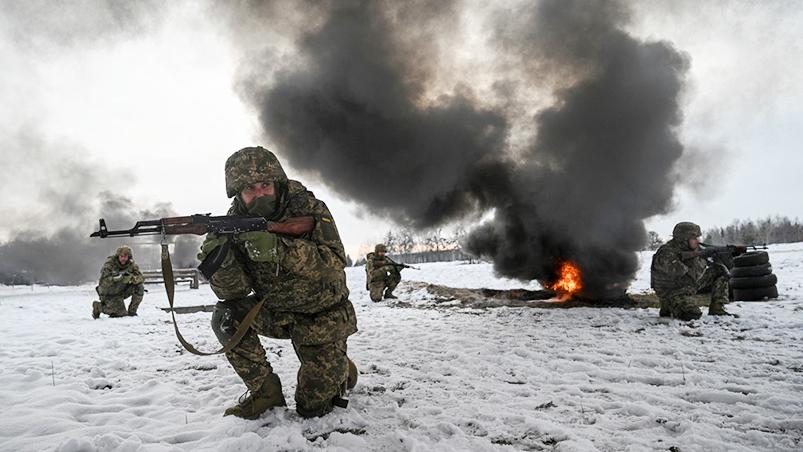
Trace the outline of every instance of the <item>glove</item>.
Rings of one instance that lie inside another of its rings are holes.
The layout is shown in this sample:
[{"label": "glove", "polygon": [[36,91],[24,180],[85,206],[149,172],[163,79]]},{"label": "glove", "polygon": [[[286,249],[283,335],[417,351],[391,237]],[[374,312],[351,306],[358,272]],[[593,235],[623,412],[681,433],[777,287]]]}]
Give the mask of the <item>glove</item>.
[{"label": "glove", "polygon": [[239,240],[243,241],[246,250],[250,259],[256,262],[268,262],[279,263],[278,248],[278,243],[277,236],[273,233],[266,231],[251,231],[239,234]]},{"label": "glove", "polygon": [[133,280],[133,277],[130,275],[124,275],[120,280],[122,283],[127,284],[131,284]]},{"label": "glove", "polygon": [[[199,261],[203,262],[209,254],[213,252],[216,248],[225,244],[228,240],[228,236],[219,236],[213,232],[207,235],[200,248],[201,251],[196,256]],[[230,249],[228,253],[220,267],[228,267],[234,259],[233,253]]]}]

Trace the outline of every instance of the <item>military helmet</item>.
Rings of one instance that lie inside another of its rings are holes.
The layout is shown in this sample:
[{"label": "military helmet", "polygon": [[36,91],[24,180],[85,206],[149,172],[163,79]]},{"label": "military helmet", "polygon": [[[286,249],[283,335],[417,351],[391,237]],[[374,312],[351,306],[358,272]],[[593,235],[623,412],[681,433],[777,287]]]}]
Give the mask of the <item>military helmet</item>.
[{"label": "military helmet", "polygon": [[383,244],[377,244],[375,247],[375,253],[383,252],[387,253],[387,247]]},{"label": "military helmet", "polygon": [[287,177],[280,163],[273,153],[263,147],[247,147],[236,152],[229,157],[225,164],[225,179],[227,196],[231,198],[237,195],[247,186],[255,183],[271,181],[278,182],[287,182]]},{"label": "military helmet", "polygon": [[117,256],[126,255],[130,258],[133,258],[133,254],[132,249],[128,246],[122,245],[124,246],[121,246],[117,249],[116,254]]},{"label": "military helmet", "polygon": [[699,225],[691,222],[681,222],[676,225],[673,230],[673,238],[683,240],[687,240],[698,237],[702,236],[702,232]]}]

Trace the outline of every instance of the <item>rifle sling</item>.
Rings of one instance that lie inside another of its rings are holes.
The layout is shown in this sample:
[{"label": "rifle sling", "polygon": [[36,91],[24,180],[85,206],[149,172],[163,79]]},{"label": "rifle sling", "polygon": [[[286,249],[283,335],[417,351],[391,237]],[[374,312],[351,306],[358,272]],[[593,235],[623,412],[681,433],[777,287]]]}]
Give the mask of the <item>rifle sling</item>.
[{"label": "rifle sling", "polygon": [[240,324],[236,332],[230,341],[221,349],[214,352],[201,352],[184,339],[179,330],[175,317],[174,302],[173,303],[175,286],[172,265],[170,259],[168,247],[167,243],[162,243],[162,251],[161,258],[162,274],[168,299],[174,327],[176,335],[180,343],[190,352],[196,355],[202,356],[206,356],[225,353],[234,348],[242,339],[248,330],[254,319],[258,314],[265,301],[265,297],[255,306],[250,311]]}]

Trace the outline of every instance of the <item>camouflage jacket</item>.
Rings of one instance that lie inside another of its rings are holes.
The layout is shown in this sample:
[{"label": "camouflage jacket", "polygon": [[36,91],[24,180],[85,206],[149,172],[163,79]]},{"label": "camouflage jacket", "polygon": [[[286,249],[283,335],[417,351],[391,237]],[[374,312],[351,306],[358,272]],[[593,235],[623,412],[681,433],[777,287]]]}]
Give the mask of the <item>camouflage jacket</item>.
[{"label": "camouflage jacket", "polygon": [[696,285],[706,270],[707,262],[701,256],[681,261],[681,254],[685,251],[691,251],[687,244],[673,239],[660,247],[653,256],[651,267],[651,287],[657,291],[682,290],[692,293],[696,292]]},{"label": "camouflage jacket", "polygon": [[[263,308],[276,312],[315,314],[346,304],[349,296],[344,269],[346,265],[346,254],[333,219],[325,203],[317,199],[300,182],[289,180],[285,194],[280,201],[281,215],[270,220],[280,222],[292,217],[312,216],[316,219],[313,231],[300,238],[278,235],[278,248],[279,264],[268,262],[257,262],[250,259],[242,241],[236,240],[232,247],[236,263],[233,269],[220,269],[213,276],[210,282],[215,293],[223,299],[235,299],[244,297],[252,291],[260,298],[268,298]],[[235,199],[228,215],[240,215],[245,213],[243,206]]]},{"label": "camouflage jacket", "polygon": [[[365,267],[366,271],[367,283],[370,284],[374,281],[381,281],[386,279],[390,272],[396,270],[392,265],[386,265],[396,263],[386,256],[384,257],[379,256],[372,252],[366,256],[366,265]],[[377,265],[377,262],[386,264],[384,265]]]},{"label": "camouflage jacket", "polygon": [[[101,269],[99,284],[97,290],[100,295],[115,295],[124,292],[129,285],[135,285],[144,283],[144,277],[138,266],[134,260],[129,258],[125,265],[121,265],[116,254],[108,257]],[[117,276],[131,276],[131,281],[127,283],[115,279]]]}]

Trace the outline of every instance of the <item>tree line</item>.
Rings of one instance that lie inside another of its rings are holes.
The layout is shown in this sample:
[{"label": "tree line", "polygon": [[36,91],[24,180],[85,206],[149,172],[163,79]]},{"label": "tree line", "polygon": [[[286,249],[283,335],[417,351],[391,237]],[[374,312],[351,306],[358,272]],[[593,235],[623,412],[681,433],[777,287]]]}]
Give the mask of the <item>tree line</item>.
[{"label": "tree line", "polygon": [[[787,217],[776,216],[754,221],[750,219],[746,220],[736,220],[726,227],[716,227],[703,231],[703,242],[716,245],[737,244],[750,246],[767,244],[803,242],[803,224],[797,219],[792,220]],[[663,244],[659,234],[654,231],[648,231],[648,242],[645,246],[645,250],[655,250]]]},{"label": "tree line", "polygon": [[[432,229],[428,231],[416,232],[409,229],[389,230],[379,241],[388,248],[388,254],[393,256],[395,260],[408,264],[472,259],[472,257],[462,252],[459,242],[468,234],[464,228],[459,227],[448,233],[441,228]],[[374,250],[374,244],[363,246],[365,254]],[[355,262],[357,266],[366,264],[364,255]]]},{"label": "tree line", "polygon": [[803,224],[797,219],[791,220],[786,217],[775,216],[755,221],[749,219],[744,221],[736,220],[728,226],[709,229],[704,232],[704,242],[714,244],[729,244],[756,245],[780,243],[791,243],[803,241]]}]

